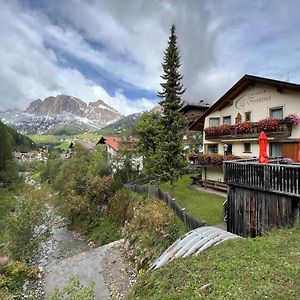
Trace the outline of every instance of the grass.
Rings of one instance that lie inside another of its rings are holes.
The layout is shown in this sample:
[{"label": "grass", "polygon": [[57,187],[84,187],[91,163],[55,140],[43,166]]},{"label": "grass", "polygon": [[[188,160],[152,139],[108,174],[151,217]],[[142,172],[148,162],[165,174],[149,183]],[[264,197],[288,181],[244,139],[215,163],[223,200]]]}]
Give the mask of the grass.
[{"label": "grass", "polygon": [[69,148],[70,144],[70,142],[66,141],[64,142],[63,142],[55,147],[55,148],[59,148],[63,150],[67,150]]},{"label": "grass", "polygon": [[32,139],[35,143],[40,144],[58,144],[58,147],[66,147],[67,142],[69,147],[69,142],[65,141],[61,143],[61,139],[65,139],[69,140],[75,138],[82,141],[87,140],[91,142],[95,142],[95,143],[100,139],[101,135],[100,133],[81,133],[83,134],[69,135],[62,135],[44,134],[40,134],[28,135],[28,137]]},{"label": "grass", "polygon": [[223,243],[202,254],[184,259],[175,260],[165,267],[157,271],[149,273],[138,281],[128,299],[245,299],[299,299],[300,289],[300,224],[292,229],[281,229],[270,233],[263,237],[231,240]]},{"label": "grass", "polygon": [[[213,225],[218,224],[222,222],[224,197],[214,194],[202,192],[196,190],[191,188],[190,186],[192,182],[190,178],[190,174],[183,176],[178,182],[175,188],[175,197],[177,201],[182,207],[186,208],[186,211],[197,219],[205,221],[209,225]],[[172,194],[170,185],[166,183],[162,183],[162,190]]]},{"label": "grass", "polygon": [[44,134],[37,134],[33,135],[29,135],[27,136],[35,142],[35,143],[40,144],[56,144],[60,143],[60,139],[63,138],[65,138],[65,136],[48,135]]}]

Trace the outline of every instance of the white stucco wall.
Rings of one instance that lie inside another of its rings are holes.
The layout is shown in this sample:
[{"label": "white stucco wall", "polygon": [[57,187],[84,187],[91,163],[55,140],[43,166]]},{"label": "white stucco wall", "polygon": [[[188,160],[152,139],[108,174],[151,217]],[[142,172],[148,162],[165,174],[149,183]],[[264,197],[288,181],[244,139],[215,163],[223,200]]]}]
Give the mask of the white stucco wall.
[{"label": "white stucco wall", "polygon": [[[220,124],[223,124],[223,117],[231,116],[231,124],[235,124],[235,119],[238,113],[241,113],[243,123],[245,120],[245,112],[251,112],[251,122],[256,122],[270,117],[270,108],[283,107],[283,117],[291,113],[295,113],[300,115],[300,93],[293,91],[284,89],[281,93],[277,91],[275,87],[272,87],[265,85],[258,84],[248,88],[240,94],[232,101],[232,105],[227,106],[221,110],[213,112],[205,118],[205,123],[204,128],[209,127],[209,118],[214,117],[220,117]],[[259,152],[258,142],[256,140],[252,141],[238,141],[230,142],[232,145],[232,151],[234,155],[243,156],[258,156]],[[288,139],[294,139],[300,137],[300,126],[293,127],[292,134]],[[244,142],[251,142],[251,153],[244,153]],[[219,154],[223,154],[223,146],[225,142],[218,141],[219,146],[218,151]],[[205,132],[203,138],[204,144],[213,144],[218,143],[215,141],[205,139]]]},{"label": "white stucco wall", "polygon": [[[224,180],[223,169],[220,167],[207,167],[207,179],[210,180],[214,180],[223,182]],[[202,172],[202,178],[204,181],[205,175],[205,171],[203,167]]]}]

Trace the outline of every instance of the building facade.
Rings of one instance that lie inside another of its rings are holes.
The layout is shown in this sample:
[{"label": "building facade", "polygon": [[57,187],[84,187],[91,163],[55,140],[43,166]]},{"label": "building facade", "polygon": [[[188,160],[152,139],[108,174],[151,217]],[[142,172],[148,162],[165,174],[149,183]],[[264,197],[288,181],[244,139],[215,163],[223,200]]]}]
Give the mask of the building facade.
[{"label": "building facade", "polygon": [[[246,75],[241,79],[200,117],[190,127],[191,130],[203,130],[203,145],[205,154],[234,155],[241,157],[257,157],[259,153],[258,135],[262,130],[266,133],[268,140],[268,155],[274,157],[286,157],[297,161],[298,151],[298,140],[300,133],[299,119],[297,115],[300,111],[300,85],[296,84],[248,75]],[[221,168],[212,168],[207,170],[207,179],[223,181],[223,174]]]}]

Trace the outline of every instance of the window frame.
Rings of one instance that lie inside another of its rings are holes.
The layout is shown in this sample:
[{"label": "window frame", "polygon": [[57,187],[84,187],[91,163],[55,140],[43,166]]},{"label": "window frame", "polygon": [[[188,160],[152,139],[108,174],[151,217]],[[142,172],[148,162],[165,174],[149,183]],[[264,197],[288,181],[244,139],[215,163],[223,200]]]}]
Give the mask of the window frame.
[{"label": "window frame", "polygon": [[[213,143],[211,144],[207,144],[207,154],[218,154],[219,146],[219,144],[217,143]],[[216,146],[216,152],[210,152],[209,149],[210,146]]]},{"label": "window frame", "polygon": [[[232,125],[232,120],[231,115],[227,115],[229,116],[224,116],[222,119],[222,123],[225,124]],[[225,119],[227,118],[230,118],[230,123],[225,123],[224,120]]]},{"label": "window frame", "polygon": [[[252,146],[251,142],[246,142],[244,143],[243,144],[244,149],[243,153],[252,153]],[[249,144],[249,151],[246,150],[245,145],[248,144]]]},{"label": "window frame", "polygon": [[[220,126],[220,117],[210,117],[209,120],[209,127],[216,127]],[[211,120],[214,120],[212,119],[217,120],[218,120],[218,125],[211,125]]]},{"label": "window frame", "polygon": [[[251,122],[252,112],[250,111],[248,111],[244,113],[245,121],[246,122]],[[249,113],[249,120],[247,120],[247,116]]]},{"label": "window frame", "polygon": [[276,106],[278,107],[273,107],[269,108],[269,115],[270,119],[276,119],[272,117],[272,112],[277,110],[281,110],[282,114],[281,120],[282,118],[283,120],[283,106]]}]

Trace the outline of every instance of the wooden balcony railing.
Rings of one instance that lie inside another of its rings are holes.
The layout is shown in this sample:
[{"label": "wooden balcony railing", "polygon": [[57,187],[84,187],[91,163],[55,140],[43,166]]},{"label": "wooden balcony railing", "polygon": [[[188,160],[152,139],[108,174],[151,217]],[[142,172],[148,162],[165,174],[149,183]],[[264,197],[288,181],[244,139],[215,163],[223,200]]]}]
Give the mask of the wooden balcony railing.
[{"label": "wooden balcony railing", "polygon": [[259,164],[257,159],[250,160],[224,161],[224,181],[229,185],[237,186],[257,190],[276,193],[279,194],[283,194],[295,197],[300,198],[300,164],[294,164],[288,165],[276,163],[276,160],[271,160],[271,163],[267,164]]},{"label": "wooden balcony railing", "polygon": [[[258,122],[253,122],[250,130],[246,130],[243,132],[244,131],[239,129],[234,125],[232,125],[226,132],[221,134],[217,132],[212,134],[213,133],[206,132],[205,135],[205,139],[208,140],[233,139],[232,138],[236,139],[249,138],[258,138],[259,135],[261,131],[258,125]],[[265,132],[268,137],[272,137],[285,138],[291,136],[292,129],[290,124],[282,122],[281,122],[275,130],[269,131],[265,131]]]}]

